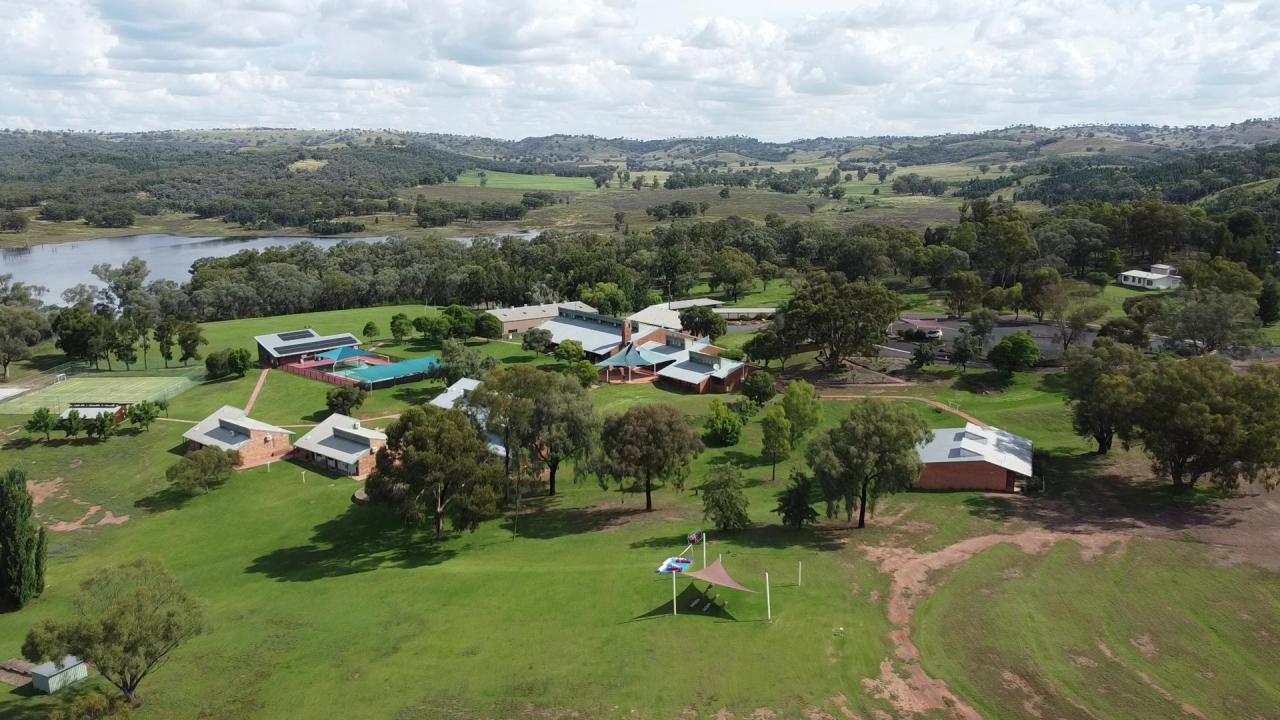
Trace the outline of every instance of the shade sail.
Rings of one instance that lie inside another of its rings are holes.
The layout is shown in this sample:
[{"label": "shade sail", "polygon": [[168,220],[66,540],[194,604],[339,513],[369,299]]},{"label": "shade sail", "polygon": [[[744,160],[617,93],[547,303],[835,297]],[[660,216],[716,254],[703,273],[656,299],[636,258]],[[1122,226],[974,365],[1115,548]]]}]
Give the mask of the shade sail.
[{"label": "shade sail", "polygon": [[745,592],[755,592],[734,580],[727,572],[719,558],[712,563],[705,567],[695,571],[687,571],[682,573],[687,577],[707,582],[713,585],[725,587]]},{"label": "shade sail", "polygon": [[375,354],[358,348],[350,347],[343,347],[316,354],[317,359],[331,360],[336,362],[354,358],[367,357],[376,357]]},{"label": "shade sail", "polygon": [[669,362],[670,358],[660,354],[637,347],[634,343],[629,343],[617,353],[596,364],[600,368],[650,367]]}]

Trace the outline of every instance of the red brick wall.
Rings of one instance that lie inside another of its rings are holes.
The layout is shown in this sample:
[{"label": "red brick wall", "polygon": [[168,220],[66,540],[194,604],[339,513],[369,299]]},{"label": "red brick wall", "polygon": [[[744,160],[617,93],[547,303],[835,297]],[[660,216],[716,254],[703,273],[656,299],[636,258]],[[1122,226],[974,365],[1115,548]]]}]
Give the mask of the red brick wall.
[{"label": "red brick wall", "polygon": [[[272,461],[281,459],[292,451],[291,437],[285,433],[270,433],[259,431],[251,432],[250,441],[240,448],[241,462],[241,467],[252,467]],[[272,442],[267,442],[266,438],[270,435],[274,437]]]},{"label": "red brick wall", "polygon": [[974,490],[1005,491],[1008,487],[1008,474],[1006,470],[986,462],[952,462],[927,464],[915,484],[916,488],[934,490]]}]

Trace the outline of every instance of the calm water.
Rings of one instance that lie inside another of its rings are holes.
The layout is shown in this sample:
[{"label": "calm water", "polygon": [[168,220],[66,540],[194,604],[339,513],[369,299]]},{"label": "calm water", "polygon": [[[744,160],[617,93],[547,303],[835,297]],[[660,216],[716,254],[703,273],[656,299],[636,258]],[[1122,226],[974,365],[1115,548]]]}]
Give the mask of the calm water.
[{"label": "calm water", "polygon": [[[148,280],[168,279],[183,282],[189,279],[189,270],[193,262],[202,257],[227,256],[246,249],[258,250],[272,246],[288,246],[308,242],[323,249],[345,240],[373,242],[384,240],[385,236],[358,238],[290,237],[231,238],[217,237],[187,237],[159,234],[92,239],[65,243],[38,245],[27,248],[0,248],[0,274],[11,273],[16,280],[45,286],[50,290],[43,298],[46,303],[59,304],[63,291],[80,283],[102,284],[90,271],[93,265],[103,263],[118,265],[136,256],[146,259],[150,272]],[[527,238],[536,236],[537,231],[525,231],[511,234]],[[459,235],[453,238],[468,243],[473,236]]]}]

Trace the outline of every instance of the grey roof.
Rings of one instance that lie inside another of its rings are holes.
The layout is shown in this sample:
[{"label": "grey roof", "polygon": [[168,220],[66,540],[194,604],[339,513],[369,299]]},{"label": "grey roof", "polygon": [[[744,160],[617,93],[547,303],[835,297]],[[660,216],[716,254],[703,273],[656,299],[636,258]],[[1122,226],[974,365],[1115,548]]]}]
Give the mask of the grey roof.
[{"label": "grey roof", "polygon": [[361,342],[349,333],[322,336],[311,329],[307,329],[255,336],[255,342],[274,357],[278,357],[325,351],[343,347],[358,346]]},{"label": "grey roof", "polygon": [[450,386],[442,393],[431,400],[429,404],[448,410],[457,409],[467,414],[481,428],[485,430],[486,440],[489,452],[500,457],[506,457],[506,449],[500,437],[487,429],[487,412],[483,409],[469,405],[466,400],[468,395],[481,385],[481,381],[471,378],[461,378]]},{"label": "grey roof", "polygon": [[271,433],[282,433],[292,435],[292,431],[249,418],[243,409],[227,406],[223,406],[182,434],[183,438],[202,445],[217,447],[227,450],[237,450],[250,440],[252,430]]},{"label": "grey roof", "polygon": [[121,405],[81,405],[73,404],[60,414],[60,419],[66,419],[72,410],[76,410],[80,417],[87,419],[93,419],[100,415],[114,415],[121,409]]},{"label": "grey roof", "polygon": [[605,354],[621,344],[622,327],[590,319],[562,316],[549,319],[538,327],[550,331],[554,345],[570,340],[575,340],[581,343],[584,350],[596,354]]},{"label": "grey roof", "polygon": [[63,656],[59,661],[49,661],[32,667],[29,672],[33,676],[37,675],[48,678],[84,663],[77,656],[67,654]]},{"label": "grey roof", "polygon": [[679,310],[685,309],[690,307],[701,306],[713,307],[723,305],[723,301],[713,299],[704,297],[673,301],[661,305],[670,307],[670,309]]},{"label": "grey roof", "polygon": [[385,443],[387,435],[380,431],[362,427],[358,419],[335,412],[305,434],[294,443],[295,447],[309,451],[319,455],[350,464],[356,463],[361,457],[374,451],[374,442],[379,441]]},{"label": "grey roof", "polygon": [[493,309],[486,311],[503,322],[523,320],[552,318],[558,316],[560,307],[592,313],[596,312],[596,308],[578,301],[560,303],[552,303]]},{"label": "grey roof", "polygon": [[1028,439],[997,428],[969,423],[964,428],[950,428],[934,430],[932,439],[918,447],[920,458],[926,464],[964,462],[986,462],[1025,476],[1032,476],[1033,443]]},{"label": "grey roof", "polygon": [[659,376],[691,384],[698,384],[710,377],[723,379],[742,366],[742,362],[710,354],[705,351],[712,347],[709,343],[703,342],[686,350],[681,350],[671,355],[676,361],[656,372]]},{"label": "grey roof", "polygon": [[777,312],[777,308],[773,307],[714,307],[713,312],[717,314],[727,316],[750,315],[771,315]]}]

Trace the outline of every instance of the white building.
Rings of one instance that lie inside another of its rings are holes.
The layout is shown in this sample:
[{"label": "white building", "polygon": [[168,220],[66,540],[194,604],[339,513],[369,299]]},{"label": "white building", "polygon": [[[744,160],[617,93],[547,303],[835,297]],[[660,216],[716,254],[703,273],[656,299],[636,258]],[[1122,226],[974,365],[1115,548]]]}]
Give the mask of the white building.
[{"label": "white building", "polygon": [[1175,274],[1172,266],[1161,264],[1150,265],[1150,271],[1134,270],[1126,271],[1118,275],[1118,282],[1125,286],[1148,289],[1168,290],[1178,288],[1182,282],[1182,278]]},{"label": "white building", "polygon": [[88,677],[88,667],[86,663],[73,655],[67,655],[57,661],[50,661],[33,667],[29,672],[34,689],[45,694],[51,694]]}]

